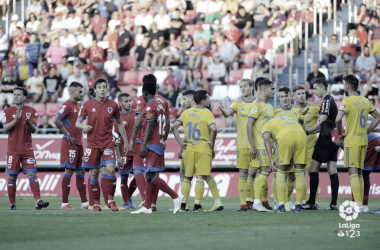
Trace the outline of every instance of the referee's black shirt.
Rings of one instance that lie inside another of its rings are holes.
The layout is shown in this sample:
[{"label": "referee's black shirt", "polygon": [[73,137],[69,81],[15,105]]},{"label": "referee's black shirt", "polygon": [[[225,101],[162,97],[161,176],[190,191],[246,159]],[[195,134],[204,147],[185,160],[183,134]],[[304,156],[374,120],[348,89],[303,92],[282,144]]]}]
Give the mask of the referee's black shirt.
[{"label": "referee's black shirt", "polygon": [[336,126],[335,121],[338,113],[338,109],[334,99],[331,95],[327,95],[323,100],[321,105],[319,114],[322,115],[326,115],[329,117],[326,119],[332,121]]}]

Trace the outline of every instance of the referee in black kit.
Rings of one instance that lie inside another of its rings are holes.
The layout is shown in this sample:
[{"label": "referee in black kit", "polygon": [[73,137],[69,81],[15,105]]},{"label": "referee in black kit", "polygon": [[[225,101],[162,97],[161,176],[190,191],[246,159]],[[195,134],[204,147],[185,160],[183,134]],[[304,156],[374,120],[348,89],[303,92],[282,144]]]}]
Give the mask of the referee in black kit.
[{"label": "referee in black kit", "polygon": [[[325,209],[328,210],[338,210],[337,205],[337,200],[339,184],[339,180],[337,172],[337,159],[338,149],[331,139],[320,134],[316,143],[312,157],[312,162],[309,169],[310,181],[310,195],[309,199],[301,208],[306,209],[315,210],[320,208],[315,201],[317,190],[319,187],[319,170],[322,163],[327,163],[328,172],[330,176],[332,196],[330,206]],[[333,97],[329,94],[327,81],[323,78],[319,78],[314,81],[313,88],[316,96],[323,99],[320,109],[319,118],[319,122],[314,126],[305,132],[307,135],[319,132],[320,130],[320,124],[324,121],[328,120],[332,122],[335,128],[335,122],[338,112],[338,108]]]}]

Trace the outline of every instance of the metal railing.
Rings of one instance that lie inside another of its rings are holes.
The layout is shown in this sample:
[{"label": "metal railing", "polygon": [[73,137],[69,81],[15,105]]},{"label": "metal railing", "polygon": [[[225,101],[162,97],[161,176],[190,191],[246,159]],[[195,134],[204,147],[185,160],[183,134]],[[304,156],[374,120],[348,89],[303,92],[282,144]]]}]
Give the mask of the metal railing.
[{"label": "metal railing", "polygon": [[[339,41],[342,45],[343,41],[343,21],[341,17],[342,16],[336,16],[336,19],[339,19],[340,23],[339,26]],[[336,33],[334,32],[334,34],[338,34]]]},{"label": "metal railing", "polygon": [[355,0],[348,0],[348,23],[351,23],[352,15],[352,3],[354,6],[354,20],[353,24],[354,23],[356,22],[355,18],[357,14],[357,4]]},{"label": "metal railing", "polygon": [[6,21],[5,19],[5,24],[6,28],[5,26],[5,31],[8,36],[9,32],[9,4],[10,0],[7,0],[7,9],[5,15]]},{"label": "metal railing", "polygon": [[295,64],[291,64],[293,65],[289,65],[289,88],[292,89],[292,80],[293,82],[292,68],[295,67],[295,73],[296,75],[295,80],[295,84],[298,85],[298,66]]},{"label": "metal railing", "polygon": [[307,70],[308,66],[307,68],[308,62],[308,53],[310,50],[310,72],[312,72],[313,56],[313,51],[310,47],[309,49],[305,49],[304,54],[304,78],[306,81],[308,72]]},{"label": "metal railing", "polygon": [[309,48],[308,47],[308,43],[309,39],[308,34],[309,36],[308,31],[309,33],[308,28],[309,24],[307,19],[308,18],[304,16],[300,18],[299,22],[300,28],[301,26],[301,31],[299,35],[299,45],[300,51],[302,48],[302,42],[303,38],[302,33],[303,20],[305,20],[305,49]]},{"label": "metal railing", "polygon": [[[314,3],[313,12],[314,13],[313,24],[314,31],[313,34],[316,35],[317,35],[317,9],[319,10],[319,14],[320,32],[321,34],[322,27],[323,15],[322,11],[323,9],[320,3],[321,2],[316,2],[318,3]],[[319,4],[319,8],[318,6]]]},{"label": "metal railing", "polygon": [[289,35],[290,37],[290,50],[291,56],[289,56],[290,64],[291,66],[293,63],[293,55],[294,57],[293,48],[293,39],[294,39],[291,33],[287,33],[285,36],[284,50],[284,54],[285,60],[284,65],[286,66],[288,65],[287,60],[287,48],[288,41],[287,39]]},{"label": "metal railing", "polygon": [[336,4],[337,3],[336,0],[334,0],[333,3],[333,15],[334,13],[333,18],[334,34],[338,33],[337,32],[336,27],[337,24],[336,21],[337,17],[336,19],[337,16],[336,11],[337,13]]}]

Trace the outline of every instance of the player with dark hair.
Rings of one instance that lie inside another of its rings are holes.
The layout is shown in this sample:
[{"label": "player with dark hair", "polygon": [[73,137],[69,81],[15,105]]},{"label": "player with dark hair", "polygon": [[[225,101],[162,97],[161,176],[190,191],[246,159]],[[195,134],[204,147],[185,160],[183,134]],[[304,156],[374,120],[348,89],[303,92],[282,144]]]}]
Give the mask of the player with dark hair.
[{"label": "player with dark hair", "polygon": [[[363,212],[363,203],[364,184],[362,172],[364,168],[364,164],[368,143],[368,134],[377,126],[380,121],[380,114],[367,98],[357,95],[357,91],[359,86],[359,82],[355,75],[348,75],[344,77],[344,86],[346,98],[342,101],[336,120],[339,139],[344,142],[344,166],[348,168],[352,192],[356,203],[359,208],[359,212]],[[367,124],[368,114],[372,115],[374,119],[367,129]],[[345,128],[347,132],[343,134],[342,125],[342,120],[345,115],[346,119]]]},{"label": "player with dark hair", "polygon": [[156,93],[156,83],[150,82],[146,82],[143,86],[143,96],[146,103],[145,107],[142,113],[143,122],[141,138],[144,138],[140,152],[140,156],[143,160],[143,166],[138,169],[145,171],[146,181],[146,194],[144,206],[136,211],[132,212],[133,214],[152,213],[151,205],[155,190],[161,190],[169,195],[173,199],[174,207],[173,213],[176,214],[180,209],[183,196],[179,195],[168,186],[166,182],[159,177],[156,173],[160,172],[165,170],[164,152],[165,148],[165,144],[170,128],[166,124],[166,111],[161,103],[155,99]]},{"label": "player with dark hair", "polygon": [[29,184],[35,200],[35,209],[39,209],[47,207],[50,204],[41,200],[40,195],[40,189],[39,182],[36,176],[37,170],[36,162],[32,146],[32,139],[31,134],[36,132],[37,122],[37,115],[35,109],[24,104],[28,98],[28,92],[25,88],[19,87],[15,87],[13,91],[14,93],[14,106],[4,110],[3,125],[4,132],[8,134],[8,143],[6,159],[6,166],[5,173],[9,175],[8,184],[8,195],[10,203],[11,204],[9,210],[16,210],[16,187],[17,177],[20,171],[20,165],[22,165],[23,173],[26,174],[29,180]]},{"label": "player with dark hair", "polygon": [[80,104],[77,102],[81,102],[83,98],[83,84],[74,81],[69,85],[70,99],[64,102],[56,116],[54,122],[58,128],[64,135],[61,141],[61,149],[60,166],[66,169],[63,176],[62,185],[62,202],[61,209],[75,209],[69,204],[68,198],[70,191],[70,183],[74,170],[76,173],[76,184],[82,202],[81,209],[87,209],[89,205],[86,195],[86,184],[84,179],[85,169],[82,165],[83,152],[82,137],[82,131],[74,126],[76,122],[80,108]]},{"label": "player with dark hair", "polygon": [[[122,137],[125,142],[124,147],[124,151],[128,151],[126,132],[120,117],[120,111],[118,105],[113,101],[107,98],[107,81],[102,78],[98,78],[94,84],[94,90],[96,94],[96,97],[84,103],[80,111],[76,124],[77,128],[87,132],[87,144],[84,154],[82,167],[86,167],[91,169],[91,183],[92,195],[94,200],[95,206],[92,212],[101,211],[100,202],[100,188],[98,179],[99,175],[99,170],[101,166],[101,159],[103,159],[106,166],[108,177],[108,203],[112,211],[117,211],[119,210],[114,200],[114,196],[116,185],[115,165],[116,161],[115,157],[112,128],[114,118],[116,123]],[[87,117],[88,125],[81,124]]]}]

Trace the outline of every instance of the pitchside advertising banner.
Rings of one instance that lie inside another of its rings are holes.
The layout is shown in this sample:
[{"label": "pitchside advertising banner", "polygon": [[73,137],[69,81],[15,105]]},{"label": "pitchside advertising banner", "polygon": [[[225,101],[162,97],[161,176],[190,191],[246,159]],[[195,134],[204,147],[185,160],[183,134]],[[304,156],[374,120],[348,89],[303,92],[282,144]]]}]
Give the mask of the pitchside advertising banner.
[{"label": "pitchside advertising banner", "polygon": [[[44,168],[59,167],[60,153],[60,146],[62,135],[33,135],[33,146],[39,172],[37,176],[40,182],[41,194],[48,196],[54,196],[61,195],[61,185],[63,172],[42,172]],[[239,196],[238,189],[239,174],[236,172],[220,172],[224,168],[230,168],[236,166],[236,134],[224,134],[217,137],[215,145],[215,158],[213,161],[213,166],[218,172],[214,172],[213,175],[218,185],[221,197],[232,196]],[[167,146],[165,152],[165,160],[167,168],[179,168],[180,162],[177,156],[179,146],[175,139],[170,135],[167,142]],[[339,197],[351,197],[351,192],[349,178],[347,173],[339,173],[340,178]],[[320,173],[320,197],[329,197],[331,192],[330,181],[329,177],[327,173]],[[17,188],[17,194],[27,196],[32,194],[29,188],[29,183],[26,175],[20,174],[18,179]],[[380,173],[371,173],[371,184],[370,197],[380,197]],[[177,173],[160,173],[161,178],[168,182],[169,186],[179,192],[179,185],[180,181]],[[7,135],[0,135],[0,166],[4,172],[6,165]],[[3,171],[0,175],[0,195],[7,195],[7,176]],[[71,182],[71,195],[78,195],[74,178]],[[339,151],[338,161],[338,165],[343,165],[343,151]],[[120,180],[118,177],[117,195],[120,195]],[[206,185],[205,195],[211,197],[211,195]],[[192,187],[191,196],[194,196],[194,189]],[[269,182],[270,184],[273,175],[270,175]],[[269,187],[270,195],[272,189]],[[135,195],[139,194],[137,189]],[[160,196],[164,195],[160,191]],[[307,184],[309,182],[307,177]]]}]

